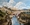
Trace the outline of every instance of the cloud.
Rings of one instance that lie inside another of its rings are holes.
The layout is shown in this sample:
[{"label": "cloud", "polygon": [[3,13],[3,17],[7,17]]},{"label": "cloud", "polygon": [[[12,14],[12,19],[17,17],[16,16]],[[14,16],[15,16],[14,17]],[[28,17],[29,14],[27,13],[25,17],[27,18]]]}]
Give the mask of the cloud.
[{"label": "cloud", "polygon": [[22,2],[18,2],[14,7],[19,8],[17,9],[22,9],[26,8],[26,4]]},{"label": "cloud", "polygon": [[0,7],[1,7],[7,4],[8,0],[0,0]]},{"label": "cloud", "polygon": [[30,6],[25,7],[28,9],[30,9]]},{"label": "cloud", "polygon": [[11,7],[17,3],[13,0],[10,0],[8,4],[6,5],[9,7]]},{"label": "cloud", "polygon": [[13,7],[16,3],[14,0],[10,0],[9,2],[4,2],[6,1],[2,2],[1,6]]},{"label": "cloud", "polygon": [[[27,9],[30,8],[30,6],[27,6],[24,2],[29,0],[22,1],[22,0],[21,1],[17,3],[13,0],[11,0],[8,2],[7,3],[8,0],[3,1],[5,0],[1,1],[0,3],[0,7],[5,6],[9,7],[13,7],[19,9],[25,9],[23,8]],[[15,4],[16,4],[16,5],[15,6]]]},{"label": "cloud", "polygon": [[[13,7],[19,10],[24,9],[28,9],[29,8],[28,5],[27,7],[25,3],[21,2],[16,3],[14,0],[10,0],[9,3],[5,2],[2,4],[4,5],[11,8],[12,7]],[[14,6],[12,5],[17,4]],[[5,5],[5,3],[6,3],[6,4]]]}]

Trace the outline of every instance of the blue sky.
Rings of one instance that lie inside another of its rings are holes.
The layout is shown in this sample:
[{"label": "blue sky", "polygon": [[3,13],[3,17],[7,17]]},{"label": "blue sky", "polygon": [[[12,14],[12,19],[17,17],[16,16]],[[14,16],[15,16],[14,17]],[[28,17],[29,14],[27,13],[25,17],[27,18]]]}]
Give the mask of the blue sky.
[{"label": "blue sky", "polygon": [[0,2],[9,2],[9,0],[0,0]]},{"label": "blue sky", "polygon": [[25,9],[23,8],[28,9],[30,9],[30,0],[0,0],[0,6],[7,5],[5,6],[11,7],[9,6],[13,7],[12,6],[17,8],[20,9]]}]

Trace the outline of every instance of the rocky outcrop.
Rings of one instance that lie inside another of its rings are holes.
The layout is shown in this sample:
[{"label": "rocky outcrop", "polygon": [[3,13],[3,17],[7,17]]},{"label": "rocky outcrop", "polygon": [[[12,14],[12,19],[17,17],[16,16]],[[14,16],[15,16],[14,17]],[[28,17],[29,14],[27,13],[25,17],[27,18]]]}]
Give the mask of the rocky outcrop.
[{"label": "rocky outcrop", "polygon": [[12,25],[11,19],[9,15],[11,14],[11,9],[10,11],[7,7],[7,10],[5,7],[1,7],[3,8],[0,8],[1,13],[0,11],[0,18],[1,16],[0,21],[0,25]]},{"label": "rocky outcrop", "polygon": [[24,23],[26,25],[28,24],[26,23],[30,24],[30,12],[26,11],[28,12],[22,12],[18,15],[19,17],[18,21],[20,22],[18,23]]}]

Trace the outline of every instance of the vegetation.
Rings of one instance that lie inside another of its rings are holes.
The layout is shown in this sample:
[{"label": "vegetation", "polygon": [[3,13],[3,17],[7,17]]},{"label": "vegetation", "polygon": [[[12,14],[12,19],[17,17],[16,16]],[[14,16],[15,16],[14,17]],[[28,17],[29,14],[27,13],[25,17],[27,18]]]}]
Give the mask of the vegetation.
[{"label": "vegetation", "polygon": [[4,18],[3,17],[7,14],[5,13],[4,12],[0,10],[0,20]]},{"label": "vegetation", "polygon": [[30,19],[30,12],[21,12],[19,15],[19,19],[21,16],[21,19],[26,20],[26,19]]}]

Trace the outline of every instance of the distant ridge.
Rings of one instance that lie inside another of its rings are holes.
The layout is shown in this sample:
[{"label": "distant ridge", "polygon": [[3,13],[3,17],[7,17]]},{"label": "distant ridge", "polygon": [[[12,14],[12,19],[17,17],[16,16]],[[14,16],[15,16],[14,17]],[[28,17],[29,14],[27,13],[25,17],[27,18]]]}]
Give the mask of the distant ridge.
[{"label": "distant ridge", "polygon": [[25,10],[29,10],[27,9],[22,9]]}]

